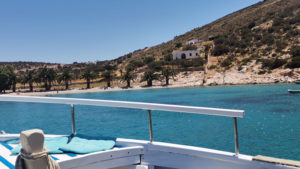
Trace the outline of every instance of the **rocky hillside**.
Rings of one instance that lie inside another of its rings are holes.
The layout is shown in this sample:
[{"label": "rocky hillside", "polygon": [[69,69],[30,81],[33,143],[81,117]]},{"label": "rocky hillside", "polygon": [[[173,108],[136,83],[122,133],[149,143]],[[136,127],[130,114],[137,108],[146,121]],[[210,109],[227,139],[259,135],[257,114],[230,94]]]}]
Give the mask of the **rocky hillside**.
[{"label": "rocky hillside", "polygon": [[[214,79],[214,76],[221,76],[220,73],[231,72],[255,75],[262,75],[266,76],[274,74],[280,76],[281,70],[285,70],[285,76],[295,76],[292,78],[299,78],[297,68],[300,68],[300,0],[266,0],[233,13],[204,26],[190,31],[185,34],[176,37],[172,40],[153,47],[138,50],[123,56],[113,61],[120,69],[124,69],[129,66],[134,68],[138,72],[142,72],[159,66],[166,67],[174,67],[181,72],[184,71],[204,71],[207,67],[207,79]],[[192,49],[193,45],[187,45],[187,41],[196,39],[203,41],[194,47],[202,47],[200,59],[196,60],[173,61],[171,57],[173,52]],[[279,81],[275,77],[273,81]],[[296,69],[291,73],[288,72]]]}]

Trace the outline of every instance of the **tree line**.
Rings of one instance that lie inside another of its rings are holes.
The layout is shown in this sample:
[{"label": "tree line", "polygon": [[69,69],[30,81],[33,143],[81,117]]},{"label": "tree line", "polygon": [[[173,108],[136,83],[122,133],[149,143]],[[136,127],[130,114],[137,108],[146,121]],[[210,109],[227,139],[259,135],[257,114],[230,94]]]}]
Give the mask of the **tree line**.
[{"label": "tree line", "polygon": [[[102,81],[106,82],[106,87],[111,87],[112,80],[119,80],[126,83],[126,87],[131,87],[131,83],[137,79],[136,67],[129,63],[125,68],[125,73],[120,69],[121,76],[119,77],[116,76],[117,69],[112,66],[107,66],[103,69],[99,70],[93,66],[87,66],[78,70],[71,66],[66,66],[55,68],[49,68],[46,66],[36,69],[32,69],[24,71],[18,71],[11,65],[6,65],[0,66],[0,93],[5,93],[6,90],[12,90],[12,92],[16,92],[17,84],[20,84],[24,86],[28,85],[30,92],[33,92],[35,86],[41,86],[45,91],[49,91],[53,88],[53,84],[63,86],[67,91],[70,87],[72,81],[80,79],[84,79],[86,84],[86,88],[91,88],[92,81],[100,77]],[[165,85],[169,85],[169,79],[175,76],[176,72],[172,68],[168,67],[162,67],[160,64],[156,67],[147,66],[143,74],[142,74],[140,82],[146,81],[147,86],[152,86],[154,80],[165,80]],[[149,63],[155,61],[150,59]]]}]

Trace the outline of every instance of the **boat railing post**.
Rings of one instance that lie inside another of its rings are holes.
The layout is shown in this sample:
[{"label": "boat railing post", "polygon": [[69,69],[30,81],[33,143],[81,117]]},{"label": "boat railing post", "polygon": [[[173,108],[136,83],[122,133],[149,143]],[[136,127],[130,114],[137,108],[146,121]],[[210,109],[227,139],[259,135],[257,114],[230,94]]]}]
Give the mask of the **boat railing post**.
[{"label": "boat railing post", "polygon": [[151,111],[152,110],[148,110],[148,114],[149,124],[149,129],[150,141],[152,144],[153,140],[153,135],[152,124]]},{"label": "boat railing post", "polygon": [[71,104],[71,110],[72,124],[72,135],[74,136],[76,132],[75,123],[75,115],[74,106],[75,105]]},{"label": "boat railing post", "polygon": [[235,155],[239,155],[239,150],[238,135],[237,120],[237,118],[235,117],[233,117],[234,126],[234,130],[235,144]]}]

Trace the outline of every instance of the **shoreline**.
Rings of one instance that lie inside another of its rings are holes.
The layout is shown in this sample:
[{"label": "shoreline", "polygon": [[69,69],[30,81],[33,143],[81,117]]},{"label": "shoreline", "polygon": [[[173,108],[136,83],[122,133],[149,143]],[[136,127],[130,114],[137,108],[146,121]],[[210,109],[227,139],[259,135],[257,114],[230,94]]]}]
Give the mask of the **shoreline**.
[{"label": "shoreline", "polygon": [[59,95],[72,94],[91,93],[105,92],[124,91],[144,90],[159,89],[163,89],[182,88],[186,88],[209,87],[213,87],[238,86],[258,85],[273,85],[292,84],[294,83],[285,82],[279,83],[281,82],[277,83],[258,83],[252,84],[254,83],[244,84],[243,83],[237,84],[232,84],[212,85],[180,85],[172,84],[167,86],[159,85],[154,85],[150,87],[137,86],[129,87],[131,88],[120,87],[102,88],[98,87],[87,89],[81,89],[61,90],[49,91],[29,92],[25,92],[7,93],[7,95],[30,96],[46,96]]},{"label": "shoreline", "polygon": [[[295,80],[298,80],[300,76],[300,68],[293,70],[278,70],[274,71],[270,74],[266,74],[260,75],[253,73],[240,72],[234,69],[225,73],[215,72],[207,77],[205,84],[203,80],[204,75],[202,71],[194,71],[187,73],[183,72],[179,73],[175,78],[170,79],[170,85],[164,85],[162,81],[154,81],[153,86],[148,87],[143,85],[146,83],[139,83],[133,84],[133,86],[129,88],[123,87],[112,87],[108,88],[104,87],[96,87],[88,89],[81,88],[66,90],[39,91],[35,92],[26,92],[6,93],[12,95],[35,96],[61,95],[66,94],[92,93],[101,92],[125,91],[138,90],[160,89],[177,88],[205,87],[216,86],[226,86],[249,85],[261,85],[284,84],[293,84]],[[289,75],[292,71],[294,75]],[[140,81],[139,77],[136,81]]]},{"label": "shoreline", "polygon": [[187,86],[172,85],[166,86],[158,85],[154,85],[149,87],[135,86],[129,88],[123,87],[109,87],[111,88],[96,87],[88,89],[80,89],[62,90],[48,91],[30,92],[21,92],[11,93],[7,93],[7,95],[11,95],[28,96],[43,96],[58,95],[71,94],[90,93],[105,92],[124,91],[143,90],[157,89],[172,88],[179,88],[198,87],[202,87],[200,86],[192,86],[185,85]]}]

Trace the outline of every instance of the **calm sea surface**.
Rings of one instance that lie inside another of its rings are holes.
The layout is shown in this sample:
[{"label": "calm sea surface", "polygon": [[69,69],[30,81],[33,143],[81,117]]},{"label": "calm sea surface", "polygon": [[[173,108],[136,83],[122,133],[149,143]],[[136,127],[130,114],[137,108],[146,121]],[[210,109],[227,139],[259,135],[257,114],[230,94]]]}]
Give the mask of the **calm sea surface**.
[{"label": "calm sea surface", "polygon": [[[191,88],[161,89],[130,91],[110,92],[64,95],[58,97],[63,97],[86,98],[149,102],[199,106],[220,108],[239,109],[245,110],[245,118],[238,120],[240,147],[240,152],[244,154],[254,155],[258,154],[283,158],[300,160],[300,94],[288,94],[287,89],[300,89],[300,85],[257,85],[252,86],[211,87]],[[153,124],[154,140],[216,149],[234,152],[233,119],[226,117],[218,117],[168,112],[153,111]],[[117,137],[149,140],[147,112],[142,110],[84,106],[75,106],[76,116],[77,132],[92,135],[112,136]],[[71,130],[71,124],[70,107],[66,105],[40,104],[26,103],[10,103],[0,102],[0,130],[4,130],[9,133],[18,133],[24,129],[38,128],[43,129],[45,133],[58,134],[70,134]]]}]

